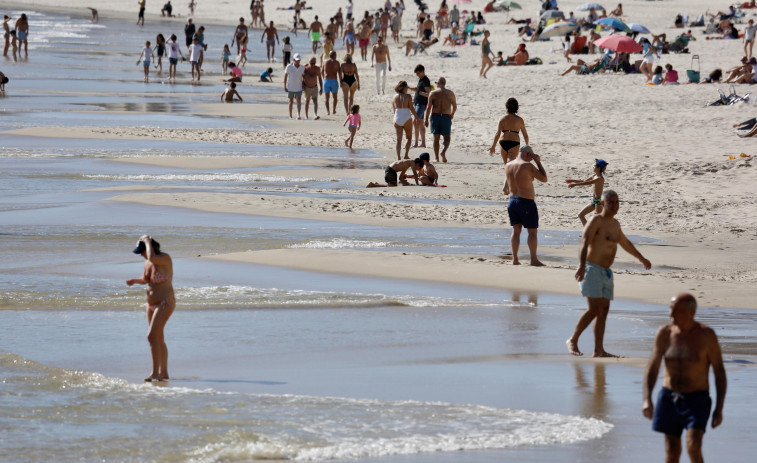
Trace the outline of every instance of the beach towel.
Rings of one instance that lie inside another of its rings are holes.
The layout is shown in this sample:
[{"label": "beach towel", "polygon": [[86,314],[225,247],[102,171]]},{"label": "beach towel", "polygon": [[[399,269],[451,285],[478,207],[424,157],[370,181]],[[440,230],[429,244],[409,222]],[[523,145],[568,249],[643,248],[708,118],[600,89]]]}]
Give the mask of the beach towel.
[{"label": "beach towel", "polygon": [[442,58],[458,57],[457,53],[454,51],[439,51],[439,56]]}]

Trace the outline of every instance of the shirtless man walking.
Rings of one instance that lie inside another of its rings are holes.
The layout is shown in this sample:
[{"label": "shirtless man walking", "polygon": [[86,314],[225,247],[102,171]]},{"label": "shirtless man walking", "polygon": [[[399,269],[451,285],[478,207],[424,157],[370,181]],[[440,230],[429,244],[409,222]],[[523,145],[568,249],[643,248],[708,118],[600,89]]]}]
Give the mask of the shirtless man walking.
[{"label": "shirtless man walking", "polygon": [[318,16],[315,16],[314,20],[311,24],[308,30],[308,33],[311,38],[312,42],[312,51],[315,55],[317,53],[317,49],[320,44],[320,37],[324,32],[322,23],[318,20]]},{"label": "shirtless man walking", "polygon": [[[384,44],[384,39],[380,36],[372,49],[371,60],[371,68],[375,67],[376,75],[376,82],[377,94],[384,94],[387,71],[387,64],[388,66],[388,71],[391,71],[391,60],[388,46]],[[374,58],[375,60],[375,66],[374,63]]]},{"label": "shirtless man walking", "polygon": [[[513,259],[513,265],[520,265],[518,254],[521,230],[525,227],[528,233],[527,243],[530,251],[530,266],[544,266],[537,258],[538,211],[535,201],[535,195],[533,183],[534,179],[547,183],[547,174],[540,161],[540,156],[535,154],[529,145],[525,145],[520,148],[518,157],[507,164],[505,168],[506,179],[511,194],[507,209],[510,223],[513,229],[510,239]],[[535,162],[536,166],[530,163]]]},{"label": "shirtless man walking", "polygon": [[[457,109],[456,100],[454,93],[446,88],[446,77],[439,77],[436,83],[439,88],[429,93],[425,119],[425,126],[429,128],[434,137],[433,141],[433,145],[436,161],[438,162],[441,154],[442,161],[447,163],[446,153],[450,144],[450,140],[452,120]],[[439,142],[440,136],[444,136],[443,150],[439,153]]]},{"label": "shirtless man walking", "polygon": [[367,60],[367,49],[370,44],[370,37],[372,33],[372,27],[366,20],[362,21],[358,30],[359,44],[361,55],[362,60],[365,61]]},{"label": "shirtless man walking", "polygon": [[315,115],[314,120],[319,120],[320,118],[317,113],[317,101],[319,93],[319,85],[320,87],[320,93],[323,93],[323,83],[320,66],[315,65],[317,61],[315,57],[312,57],[308,65],[305,66],[304,73],[302,78],[303,82],[305,101],[305,109],[306,119],[309,119],[309,103],[311,99],[313,100],[314,114]]},{"label": "shirtless man walking", "polygon": [[[279,38],[273,21],[270,21],[269,26],[265,28],[261,37],[261,44],[266,37],[266,42],[267,58],[269,62],[273,61],[275,54],[275,47],[276,43],[279,43]],[[240,22],[242,19],[240,17]]]},{"label": "shirtless man walking", "polygon": [[581,294],[587,298],[588,308],[579,319],[572,336],[565,342],[571,355],[579,356],[583,355],[578,348],[579,337],[592,321],[595,320],[594,329],[595,343],[593,357],[617,357],[604,350],[603,343],[606,322],[610,306],[610,302],[613,298],[614,280],[610,268],[614,261],[618,245],[640,261],[647,270],[651,268],[651,264],[624,235],[618,221],[614,218],[619,209],[619,197],[614,190],[605,190],[601,197],[602,211],[591,218],[583,229],[579,257],[579,265],[575,277],[580,284]]},{"label": "shirtless man walking", "polygon": [[[670,317],[672,322],[660,328],[655,337],[653,351],[646,370],[642,411],[645,417],[652,420],[654,430],[665,434],[666,463],[678,463],[682,451],[681,434],[686,428],[687,452],[692,463],[703,463],[701,446],[712,404],[708,380],[710,365],[713,370],[716,388],[716,401],[711,422],[712,429],[718,427],[723,421],[723,408],[727,385],[726,375],[720,348],[716,334],[710,327],[694,321],[697,304],[692,294],[681,293],[670,300]],[[656,407],[652,401],[652,393],[663,357],[665,361],[663,388],[659,391]]]},{"label": "shirtless man walking", "polygon": [[[332,50],[329,55],[329,59],[324,63],[322,71],[323,75],[323,91],[325,94],[325,103],[327,111],[327,114],[336,114],[336,110],[338,98],[338,94],[340,87],[339,83],[342,79],[341,64],[337,59],[337,52]],[[329,111],[329,95],[333,93],[333,106],[331,111]]]}]

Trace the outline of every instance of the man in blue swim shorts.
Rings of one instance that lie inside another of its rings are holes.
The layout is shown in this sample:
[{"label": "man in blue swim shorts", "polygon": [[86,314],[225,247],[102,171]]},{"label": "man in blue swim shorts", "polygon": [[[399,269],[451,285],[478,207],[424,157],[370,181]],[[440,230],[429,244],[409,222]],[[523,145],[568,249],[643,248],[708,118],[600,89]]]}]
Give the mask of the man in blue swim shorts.
[{"label": "man in blue swim shorts", "polygon": [[[520,150],[518,157],[506,165],[505,172],[511,196],[508,205],[508,212],[510,224],[513,228],[510,240],[512,249],[513,265],[519,265],[518,253],[521,232],[524,227],[528,230],[528,245],[530,253],[530,265],[535,266],[545,265],[539,261],[536,254],[537,246],[538,218],[538,212],[535,201],[535,194],[533,184],[534,179],[543,182],[547,182],[547,175],[540,161],[540,156],[535,154],[530,146],[524,145]],[[530,164],[533,160],[536,165]]]},{"label": "man in blue swim shorts", "polygon": [[[682,451],[681,434],[686,429],[687,451],[691,462],[703,462],[701,446],[712,404],[708,380],[710,365],[713,370],[716,386],[716,402],[712,417],[711,425],[714,429],[721,424],[723,417],[722,413],[727,386],[727,381],[721,352],[717,337],[713,330],[707,326],[694,321],[697,305],[696,300],[691,294],[681,293],[670,300],[670,317],[672,322],[660,328],[655,337],[653,351],[646,370],[642,411],[645,417],[653,420],[653,430],[665,433],[666,462],[678,462]],[[656,407],[652,402],[652,393],[663,357],[665,361],[663,388],[659,391]]]},{"label": "man in blue swim shorts", "polygon": [[[446,155],[447,150],[450,144],[450,140],[452,120],[457,109],[456,100],[454,93],[446,88],[446,79],[440,76],[436,83],[439,88],[431,92],[428,97],[428,103],[425,118],[425,126],[430,128],[431,132],[434,136],[433,145],[436,161],[438,162],[441,154],[442,162],[447,162]],[[444,141],[443,149],[440,154],[440,137],[443,137]]]},{"label": "man in blue swim shorts", "polygon": [[612,190],[605,190],[601,197],[602,211],[591,218],[583,229],[579,257],[579,266],[574,278],[579,282],[582,295],[587,298],[588,308],[580,317],[572,336],[565,342],[571,355],[579,356],[583,355],[578,348],[579,336],[595,320],[594,332],[595,338],[594,357],[618,357],[604,350],[603,343],[606,322],[614,292],[614,280],[610,268],[614,261],[618,245],[639,260],[647,270],[651,268],[651,264],[624,235],[618,221],[614,218],[619,209],[619,199],[617,193]]}]

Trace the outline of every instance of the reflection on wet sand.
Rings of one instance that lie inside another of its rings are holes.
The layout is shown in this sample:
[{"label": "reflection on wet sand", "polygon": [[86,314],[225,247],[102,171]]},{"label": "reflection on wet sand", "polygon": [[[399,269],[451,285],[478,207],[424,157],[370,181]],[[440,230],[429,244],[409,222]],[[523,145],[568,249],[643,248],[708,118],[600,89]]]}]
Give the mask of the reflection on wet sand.
[{"label": "reflection on wet sand", "polygon": [[[608,405],[606,395],[606,365],[602,362],[573,362],[575,374],[576,384],[576,388],[580,394],[579,409],[582,416],[593,417],[601,419],[606,418]],[[587,379],[589,369],[593,369],[593,381],[590,383]]]}]

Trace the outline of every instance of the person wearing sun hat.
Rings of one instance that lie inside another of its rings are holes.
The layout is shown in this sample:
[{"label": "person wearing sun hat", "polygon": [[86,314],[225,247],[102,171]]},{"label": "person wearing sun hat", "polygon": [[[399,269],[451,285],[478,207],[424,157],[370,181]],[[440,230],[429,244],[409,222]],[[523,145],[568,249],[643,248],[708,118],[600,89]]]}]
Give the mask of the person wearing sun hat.
[{"label": "person wearing sun hat", "polygon": [[299,53],[295,53],[293,57],[293,62],[288,65],[285,70],[284,81],[284,90],[288,93],[289,103],[289,114],[290,120],[293,116],[293,103],[296,98],[297,104],[297,110],[298,114],[297,119],[301,120],[301,101],[303,90],[303,76],[305,69],[305,67],[301,65],[301,56]]}]

